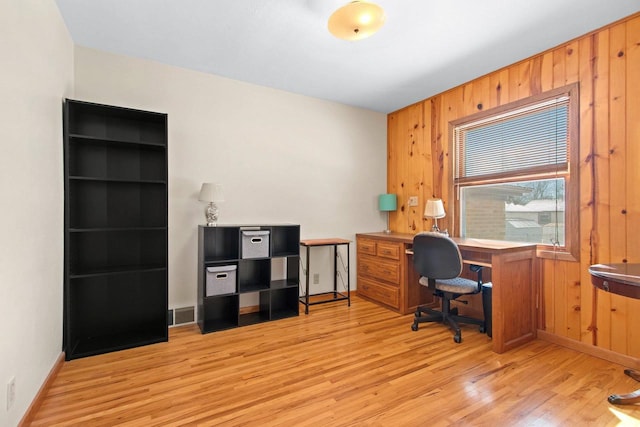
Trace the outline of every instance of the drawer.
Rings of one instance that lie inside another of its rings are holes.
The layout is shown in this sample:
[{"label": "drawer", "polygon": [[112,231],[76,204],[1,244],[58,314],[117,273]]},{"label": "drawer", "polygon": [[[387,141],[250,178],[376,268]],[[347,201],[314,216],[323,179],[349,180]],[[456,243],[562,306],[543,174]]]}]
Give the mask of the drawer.
[{"label": "drawer", "polygon": [[376,241],[368,239],[363,239],[359,238],[357,241],[357,249],[358,253],[363,254],[376,255]]},{"label": "drawer", "polygon": [[396,260],[400,260],[400,246],[401,245],[387,242],[377,242],[376,254],[377,256]]},{"label": "drawer", "polygon": [[399,301],[399,288],[374,282],[363,278],[358,278],[357,292],[359,296],[362,296],[389,306],[398,309]]},{"label": "drawer", "polygon": [[381,260],[383,259],[364,256],[359,256],[357,263],[358,274],[371,277],[372,279],[389,282],[391,284],[398,286],[400,282],[400,269],[399,264],[391,261]]}]

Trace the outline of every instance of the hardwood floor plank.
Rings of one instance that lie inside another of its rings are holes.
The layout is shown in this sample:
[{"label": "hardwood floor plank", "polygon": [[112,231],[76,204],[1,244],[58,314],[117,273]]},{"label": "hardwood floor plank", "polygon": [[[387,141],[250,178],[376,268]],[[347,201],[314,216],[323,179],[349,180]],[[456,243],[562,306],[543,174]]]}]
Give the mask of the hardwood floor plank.
[{"label": "hardwood floor plank", "polygon": [[544,341],[537,340],[503,354],[492,353],[490,339],[472,326],[462,326],[463,343],[454,344],[450,330],[440,324],[423,324],[417,332],[411,331],[412,315],[402,316],[355,297],[350,308],[342,304],[315,305],[308,315],[204,335],[193,325],[170,329],[170,342],[65,362],[33,417],[33,426],[317,426],[350,426],[431,425],[435,426],[506,425],[514,426],[615,425],[631,420],[640,424],[640,405],[614,407],[605,400],[609,394],[630,392],[640,387],[635,381],[623,374],[624,367]]}]

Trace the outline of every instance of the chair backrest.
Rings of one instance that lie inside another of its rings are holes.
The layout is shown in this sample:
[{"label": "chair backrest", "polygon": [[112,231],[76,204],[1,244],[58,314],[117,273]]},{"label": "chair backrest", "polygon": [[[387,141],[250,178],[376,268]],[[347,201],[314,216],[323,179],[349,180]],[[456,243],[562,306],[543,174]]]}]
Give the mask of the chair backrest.
[{"label": "chair backrest", "polygon": [[462,256],[456,243],[449,237],[440,233],[434,232],[425,232],[414,235],[413,244],[413,262],[415,270],[422,276],[432,279],[450,279],[458,277],[462,271]]}]

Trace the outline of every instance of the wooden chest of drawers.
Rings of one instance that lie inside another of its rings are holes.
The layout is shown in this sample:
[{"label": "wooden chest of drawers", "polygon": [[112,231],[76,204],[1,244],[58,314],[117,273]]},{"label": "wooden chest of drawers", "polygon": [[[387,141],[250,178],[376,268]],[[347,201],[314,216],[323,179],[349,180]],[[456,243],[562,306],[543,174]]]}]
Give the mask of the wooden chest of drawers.
[{"label": "wooden chest of drawers", "polygon": [[418,284],[412,266],[408,264],[407,243],[383,233],[356,234],[357,248],[357,291],[359,296],[382,305],[395,311],[406,314],[414,311],[416,306],[430,300],[430,293]]}]

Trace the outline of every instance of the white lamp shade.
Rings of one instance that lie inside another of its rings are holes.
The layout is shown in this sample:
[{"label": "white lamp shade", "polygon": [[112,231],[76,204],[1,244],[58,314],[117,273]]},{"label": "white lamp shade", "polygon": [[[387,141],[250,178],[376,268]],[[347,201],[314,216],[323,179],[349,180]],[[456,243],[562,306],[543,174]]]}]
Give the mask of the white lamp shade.
[{"label": "white lamp shade", "polygon": [[426,218],[436,218],[436,219],[445,217],[445,212],[442,200],[440,199],[430,199],[426,201],[424,216]]},{"label": "white lamp shade", "polygon": [[203,183],[200,192],[199,196],[199,200],[205,202],[219,202],[224,201],[223,187],[221,184],[209,183]]}]

